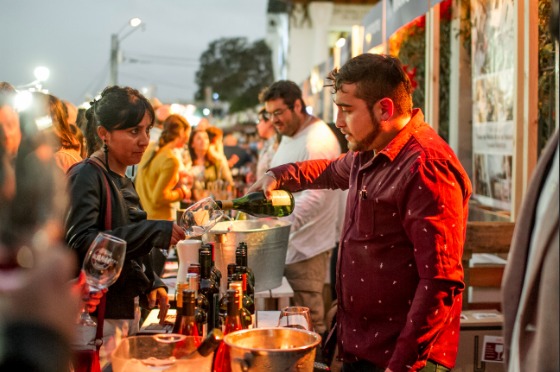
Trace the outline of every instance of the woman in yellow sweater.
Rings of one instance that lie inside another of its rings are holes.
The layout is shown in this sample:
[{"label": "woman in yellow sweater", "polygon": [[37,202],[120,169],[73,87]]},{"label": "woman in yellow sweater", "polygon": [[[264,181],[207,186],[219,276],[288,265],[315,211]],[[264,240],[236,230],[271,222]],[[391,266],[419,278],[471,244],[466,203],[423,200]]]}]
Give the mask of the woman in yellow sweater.
[{"label": "woman in yellow sweater", "polygon": [[191,192],[185,185],[180,182],[180,172],[181,162],[174,150],[183,148],[189,137],[191,128],[188,122],[181,115],[169,115],[163,124],[163,130],[158,141],[150,144],[139,165],[135,185],[143,207],[146,211],[149,219],[156,219],[175,220],[175,209],[173,204],[180,201],[191,197]]}]

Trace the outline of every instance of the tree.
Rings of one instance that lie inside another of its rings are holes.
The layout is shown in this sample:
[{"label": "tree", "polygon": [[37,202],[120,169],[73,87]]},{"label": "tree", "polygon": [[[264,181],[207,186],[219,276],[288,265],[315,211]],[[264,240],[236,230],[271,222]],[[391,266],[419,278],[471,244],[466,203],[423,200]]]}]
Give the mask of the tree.
[{"label": "tree", "polygon": [[196,82],[199,87],[194,97],[198,100],[203,100],[205,87],[211,87],[213,92],[219,93],[220,100],[228,102],[232,113],[256,106],[258,102],[258,95],[262,88],[269,85],[273,82],[273,75],[270,49],[262,39],[251,44],[244,38],[237,38],[221,38],[210,43],[208,49],[200,56],[200,68],[196,74]]}]

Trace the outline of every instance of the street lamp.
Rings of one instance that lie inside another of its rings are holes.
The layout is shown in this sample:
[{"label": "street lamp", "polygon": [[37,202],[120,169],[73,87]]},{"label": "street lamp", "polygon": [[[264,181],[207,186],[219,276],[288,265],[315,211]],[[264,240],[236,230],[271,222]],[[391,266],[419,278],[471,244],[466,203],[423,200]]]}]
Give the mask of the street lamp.
[{"label": "street lamp", "polygon": [[[118,85],[118,66],[119,62],[120,42],[122,41],[138,29],[138,26],[142,25],[142,20],[139,18],[133,18],[122,28],[117,33],[113,33],[111,36],[110,68],[110,78],[109,85]],[[130,26],[131,28],[128,32],[121,36],[120,36],[123,31]]]},{"label": "street lamp", "polygon": [[42,91],[42,83],[48,79],[50,75],[50,71],[49,68],[43,66],[39,66],[34,69],[34,74],[35,80],[27,84],[17,86],[17,89],[21,90],[26,89],[30,89],[36,91]]}]

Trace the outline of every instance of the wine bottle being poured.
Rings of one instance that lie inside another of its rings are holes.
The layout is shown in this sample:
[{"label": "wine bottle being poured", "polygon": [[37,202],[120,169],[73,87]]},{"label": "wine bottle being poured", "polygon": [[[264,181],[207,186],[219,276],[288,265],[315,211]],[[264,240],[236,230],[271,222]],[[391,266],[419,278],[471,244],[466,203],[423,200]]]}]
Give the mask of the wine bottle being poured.
[{"label": "wine bottle being poured", "polygon": [[256,217],[266,217],[270,216],[277,217],[282,217],[292,214],[294,207],[294,200],[293,196],[290,192],[283,190],[273,190],[271,199],[266,199],[264,192],[260,191],[249,193],[239,198],[231,200],[215,200],[218,207],[224,210],[232,209],[247,213]]}]

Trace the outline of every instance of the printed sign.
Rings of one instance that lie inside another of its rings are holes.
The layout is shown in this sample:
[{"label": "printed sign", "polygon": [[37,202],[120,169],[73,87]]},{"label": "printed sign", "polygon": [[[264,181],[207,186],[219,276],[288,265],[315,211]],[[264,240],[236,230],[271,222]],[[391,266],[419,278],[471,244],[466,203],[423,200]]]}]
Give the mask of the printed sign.
[{"label": "printed sign", "polygon": [[489,336],[484,336],[482,355],[481,361],[485,362],[504,363],[504,344],[503,337],[493,336]]}]

